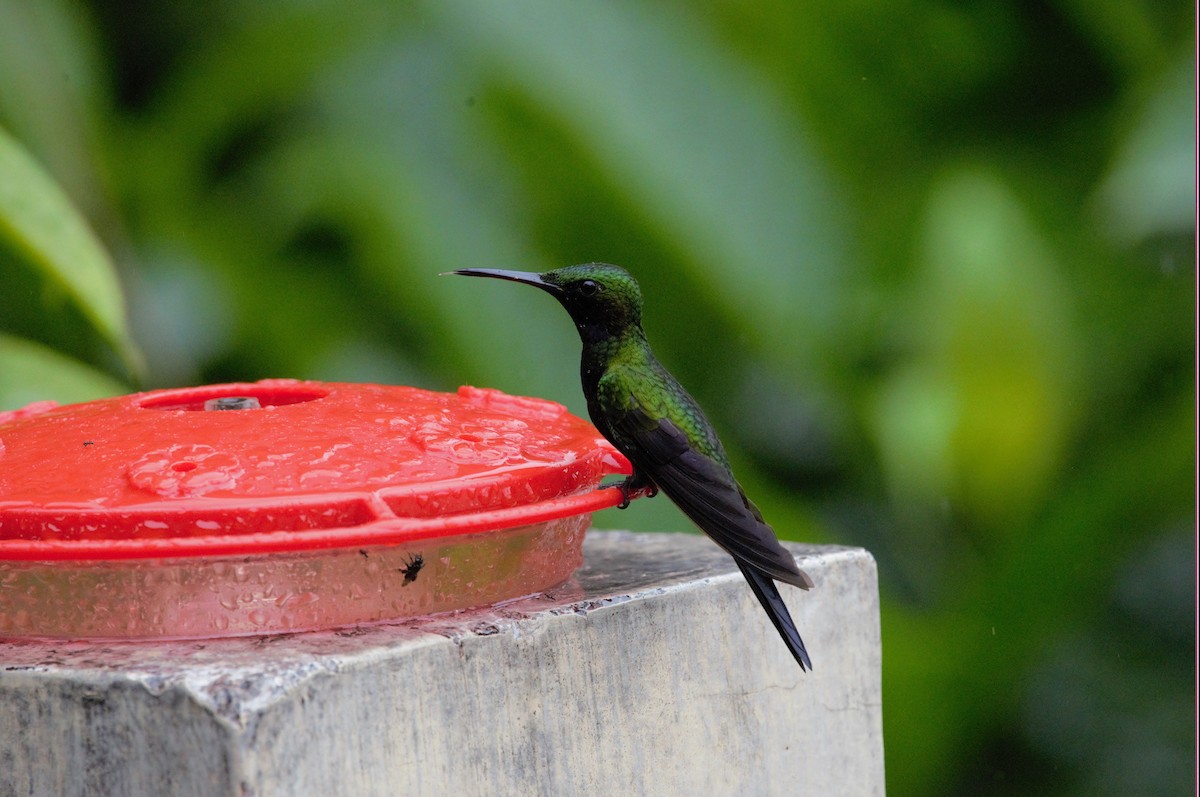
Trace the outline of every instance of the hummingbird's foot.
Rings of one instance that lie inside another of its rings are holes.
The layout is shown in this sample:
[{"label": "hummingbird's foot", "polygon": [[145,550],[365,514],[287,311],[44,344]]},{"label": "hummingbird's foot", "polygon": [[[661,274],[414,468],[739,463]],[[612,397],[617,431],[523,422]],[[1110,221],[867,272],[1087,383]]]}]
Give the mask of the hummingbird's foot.
[{"label": "hummingbird's foot", "polygon": [[640,494],[653,498],[658,492],[658,488],[641,474],[636,472],[621,482],[602,486],[606,487],[615,487],[621,491],[622,499],[616,508],[624,510],[630,505],[631,497]]},{"label": "hummingbird's foot", "polygon": [[627,509],[630,505],[630,494],[623,482],[621,485],[617,485],[622,494],[622,501],[616,506],[620,510]]}]

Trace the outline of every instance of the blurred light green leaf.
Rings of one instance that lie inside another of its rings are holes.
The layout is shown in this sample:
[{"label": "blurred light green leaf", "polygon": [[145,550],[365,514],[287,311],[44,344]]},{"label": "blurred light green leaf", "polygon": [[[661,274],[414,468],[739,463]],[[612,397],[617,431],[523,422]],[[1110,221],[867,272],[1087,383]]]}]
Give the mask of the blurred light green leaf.
[{"label": "blurred light green leaf", "polygon": [[135,373],[140,367],[140,355],[126,328],[123,299],[111,260],[85,221],[58,187],[10,135],[0,128],[0,251],[8,249],[20,265],[31,270],[47,290],[61,292],[89,321],[97,334],[111,345],[127,369]]},{"label": "blurred light green leaf", "polygon": [[36,2],[0,2],[0,125],[24,143],[86,214],[99,203],[95,159],[96,152],[95,119],[104,88],[95,40],[96,29],[86,10],[68,0],[40,0]]},{"label": "blurred light green leaf", "polygon": [[0,334],[0,410],[16,409],[37,401],[53,400],[61,404],[81,402],[126,393],[127,387],[109,376],[34,342]]},{"label": "blurred light green leaf", "polygon": [[971,169],[956,171],[934,185],[926,222],[922,275],[915,288],[925,318],[918,338],[919,354],[887,387],[877,416],[889,476],[901,500],[951,500],[973,516],[992,524],[1013,522],[1039,504],[1059,465],[1073,425],[1072,408],[1078,403],[1076,377],[1077,344],[1072,335],[1071,306],[1060,269],[1015,196],[995,178]]},{"label": "blurred light green leaf", "polygon": [[1122,244],[1134,243],[1152,235],[1193,228],[1196,208],[1196,64],[1194,55],[1178,62],[1156,85],[1119,150],[1117,160],[1101,191],[1101,203],[1113,235]]}]

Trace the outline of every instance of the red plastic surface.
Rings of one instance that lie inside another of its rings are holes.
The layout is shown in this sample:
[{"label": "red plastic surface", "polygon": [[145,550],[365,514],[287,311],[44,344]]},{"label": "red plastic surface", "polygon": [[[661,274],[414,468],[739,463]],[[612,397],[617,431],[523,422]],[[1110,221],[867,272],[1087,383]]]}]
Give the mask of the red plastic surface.
[{"label": "red plastic surface", "polygon": [[[100,560],[254,554],[385,545],[515,527],[582,514],[618,504],[619,490],[594,488],[605,474],[629,473],[629,463],[586,422],[555,403],[466,386],[451,395],[405,387],[269,380],[260,382],[151,392],[60,408],[44,403],[0,415],[0,560]],[[259,408],[206,411],[206,402],[229,397],[251,397]]]}]

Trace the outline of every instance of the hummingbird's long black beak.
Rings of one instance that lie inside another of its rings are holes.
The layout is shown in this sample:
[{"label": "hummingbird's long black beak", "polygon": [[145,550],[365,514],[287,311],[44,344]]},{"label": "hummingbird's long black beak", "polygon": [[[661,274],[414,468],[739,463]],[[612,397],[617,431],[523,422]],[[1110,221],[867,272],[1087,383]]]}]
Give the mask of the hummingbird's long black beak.
[{"label": "hummingbird's long black beak", "polygon": [[540,288],[553,294],[558,294],[562,292],[561,286],[545,281],[538,273],[505,270],[468,268],[449,272],[447,274],[495,278],[518,282]]}]

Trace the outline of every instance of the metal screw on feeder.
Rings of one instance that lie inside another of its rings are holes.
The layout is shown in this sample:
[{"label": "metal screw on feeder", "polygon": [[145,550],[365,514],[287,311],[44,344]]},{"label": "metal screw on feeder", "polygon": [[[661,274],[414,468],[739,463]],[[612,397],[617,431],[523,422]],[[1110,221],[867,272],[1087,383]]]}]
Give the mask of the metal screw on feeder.
[{"label": "metal screw on feeder", "polygon": [[465,386],[453,395],[403,387],[269,380],[264,382],[149,392],[62,408],[45,403],[0,416],[0,635],[37,637],[168,638],[247,635],[341,627],[484,605],[545,590],[564,582],[582,561],[581,545],[592,512],[621,502],[619,489],[597,489],[604,476],[628,473],[629,465],[590,424],[551,402]]},{"label": "metal screw on feeder", "polygon": [[205,401],[204,410],[209,411],[241,410],[246,409],[260,409],[261,406],[257,398],[250,396],[232,396],[209,399]]}]

